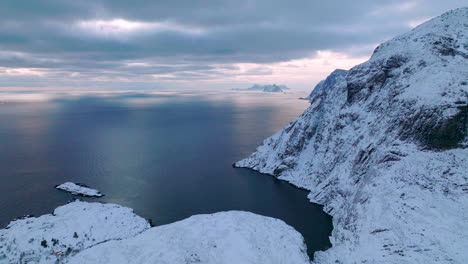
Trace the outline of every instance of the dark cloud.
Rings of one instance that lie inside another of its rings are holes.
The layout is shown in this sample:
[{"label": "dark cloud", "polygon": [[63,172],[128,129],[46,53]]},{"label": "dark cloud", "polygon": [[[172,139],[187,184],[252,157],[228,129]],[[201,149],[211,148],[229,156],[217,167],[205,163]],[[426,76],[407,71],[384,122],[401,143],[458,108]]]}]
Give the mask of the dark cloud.
[{"label": "dark cloud", "polygon": [[[464,4],[462,0],[406,0],[384,1],[367,0],[353,1],[321,1],[301,0],[293,1],[271,0],[208,0],[204,1],[182,0],[135,1],[113,0],[76,1],[55,0],[33,1],[1,0],[0,5],[0,69],[0,80],[3,86],[20,85],[29,85],[27,74],[6,74],[8,68],[31,68],[44,70],[47,74],[30,76],[32,84],[50,81],[60,85],[74,82],[78,77],[82,80],[107,79],[120,77],[143,81],[154,81],[149,76],[166,74],[165,79],[207,79],[228,76],[236,71],[234,63],[273,63],[312,56],[318,50],[329,50],[345,52],[352,57],[370,53],[369,47],[385,40],[394,35],[408,30],[410,22],[431,17]],[[268,67],[245,71],[243,75],[268,75],[273,73]]]}]

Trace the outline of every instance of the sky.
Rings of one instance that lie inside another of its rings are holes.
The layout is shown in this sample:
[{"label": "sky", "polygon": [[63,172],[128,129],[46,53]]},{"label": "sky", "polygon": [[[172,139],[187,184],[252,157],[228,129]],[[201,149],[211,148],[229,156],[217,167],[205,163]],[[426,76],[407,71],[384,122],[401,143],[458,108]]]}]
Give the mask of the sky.
[{"label": "sky", "polygon": [[0,90],[48,89],[67,90],[96,89],[217,89],[246,88],[253,84],[284,84],[294,89],[311,90],[317,82],[325,77],[336,68],[347,69],[368,59],[377,45],[422,23],[449,10],[466,5],[466,0],[340,0],[319,1],[315,0],[134,0],[36,0],[32,1],[0,0]]}]

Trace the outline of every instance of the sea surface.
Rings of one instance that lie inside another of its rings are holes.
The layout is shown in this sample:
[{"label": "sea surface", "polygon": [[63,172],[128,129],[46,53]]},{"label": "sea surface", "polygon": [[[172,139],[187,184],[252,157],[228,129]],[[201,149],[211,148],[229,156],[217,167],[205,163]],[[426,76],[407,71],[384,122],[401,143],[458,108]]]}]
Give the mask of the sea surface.
[{"label": "sea surface", "polygon": [[264,139],[280,129],[306,109],[309,102],[297,98],[306,94],[278,94],[258,92],[223,91],[115,91],[111,92],[42,92],[0,93],[0,228],[4,227],[14,218],[28,214],[36,216],[52,212],[55,208],[76,197],[62,191],[55,190],[53,186],[68,181],[82,183],[99,190],[106,195],[102,198],[84,200],[114,203],[133,208],[138,215],[152,220],[153,225],[162,225],[181,220],[195,214],[203,214],[229,210],[241,210],[282,219],[301,233],[305,238],[309,253],[330,248],[329,238],[332,228],[331,217],[324,213],[321,206],[308,202],[307,192],[275,178],[246,169],[233,168],[232,163],[249,155]]}]

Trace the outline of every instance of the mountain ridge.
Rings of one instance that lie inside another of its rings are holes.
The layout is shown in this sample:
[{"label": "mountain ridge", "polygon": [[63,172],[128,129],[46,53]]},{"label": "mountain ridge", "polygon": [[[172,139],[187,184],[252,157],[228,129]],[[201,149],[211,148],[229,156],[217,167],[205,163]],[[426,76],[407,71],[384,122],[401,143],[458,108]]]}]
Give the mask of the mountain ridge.
[{"label": "mountain ridge", "polygon": [[311,105],[302,115],[262,143],[251,156],[234,164],[238,167],[247,167],[279,178],[310,191],[309,200],[324,205],[324,210],[333,216],[334,231],[331,238],[332,248],[315,254],[315,263],[352,263],[356,262],[415,263],[463,263],[468,257],[463,248],[468,242],[468,218],[463,212],[468,210],[468,160],[467,137],[468,61],[468,7],[450,11],[419,26],[411,31],[379,45],[369,60],[350,69],[345,75],[328,85],[324,81],[310,94]]}]

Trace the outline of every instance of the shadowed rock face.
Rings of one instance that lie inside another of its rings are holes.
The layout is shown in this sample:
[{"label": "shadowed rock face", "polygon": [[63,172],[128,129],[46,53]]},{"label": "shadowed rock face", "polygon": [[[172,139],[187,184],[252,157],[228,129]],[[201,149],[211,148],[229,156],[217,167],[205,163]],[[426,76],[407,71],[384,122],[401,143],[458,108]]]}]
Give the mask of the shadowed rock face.
[{"label": "shadowed rock face", "polygon": [[[452,91],[451,103],[433,101],[432,104],[420,106],[415,98],[405,99],[398,96],[403,94],[409,86],[402,83],[401,79],[407,78],[421,67],[428,67],[423,63],[419,61],[415,69],[413,65],[406,66],[405,64],[409,59],[399,54],[382,61],[371,62],[369,67],[358,66],[352,69],[347,76],[347,104],[368,104],[366,108],[372,111],[387,111],[386,115],[393,117],[391,126],[395,130],[402,140],[413,140],[424,148],[437,150],[463,147],[462,143],[467,135],[467,101],[468,95],[463,87],[457,91]],[[382,95],[393,104],[388,106],[387,102],[382,102],[379,98],[369,99],[376,95]],[[447,94],[442,92],[440,98]],[[454,98],[465,98],[458,101]]]},{"label": "shadowed rock face", "polygon": [[[346,77],[347,105],[359,104],[367,104],[366,108],[370,111],[374,111],[394,118],[391,122],[391,126],[401,140],[413,140],[423,148],[438,150],[463,147],[462,143],[467,136],[467,95],[466,90],[451,91],[453,95],[451,103],[433,101],[431,105],[418,105],[417,98],[404,98],[400,97],[410,86],[402,84],[401,80],[410,78],[412,74],[424,67],[429,67],[421,60],[415,65],[406,65],[410,58],[400,55],[394,55],[385,60],[372,61],[367,65],[357,66],[350,70]],[[444,97],[447,93],[441,92],[440,97]],[[455,98],[465,98],[465,100],[455,100]],[[379,95],[383,97],[387,102],[382,101]],[[444,56],[441,52],[440,56]]]},{"label": "shadowed rock face", "polygon": [[463,147],[462,143],[467,136],[468,130],[468,107],[466,103],[456,107],[458,113],[452,117],[444,120],[440,123],[437,123],[433,126],[431,128],[427,134],[426,141],[429,146],[433,146],[435,148],[452,148]]},{"label": "shadowed rock face", "polygon": [[[346,76],[347,105],[357,104],[365,105],[368,111],[381,112],[395,120],[389,120],[393,129],[402,140],[413,140],[423,148],[437,150],[448,149],[462,147],[467,134],[467,112],[468,88],[467,84],[468,72],[459,69],[467,68],[468,55],[467,44],[463,42],[466,38],[467,24],[460,23],[456,25],[446,24],[438,27],[449,32],[430,30],[430,24],[418,28],[411,32],[379,46],[375,51],[371,60],[351,69]],[[459,67],[458,71],[454,71],[451,79],[443,76],[439,79],[435,79],[433,83],[419,84],[413,76],[425,71],[432,75],[438,75],[440,70],[451,75],[450,66],[455,68]],[[418,99],[418,89],[421,96],[428,92],[438,94],[428,102]],[[450,13],[439,18],[439,23],[443,25]],[[411,97],[405,96],[408,91],[417,94]],[[457,15],[465,12],[462,8]]]},{"label": "shadowed rock face", "polygon": [[308,97],[304,98],[305,99],[310,100],[313,98],[317,99],[323,95],[324,91],[330,89],[340,82],[346,77],[347,71],[345,70],[340,69],[336,69],[324,80],[320,81],[314,88]]},{"label": "shadowed rock face", "polygon": [[425,23],[411,31],[382,44],[375,50],[370,60],[338,75],[334,73],[318,84],[310,96],[311,105],[303,114],[280,131],[264,141],[251,156],[234,164],[240,167],[248,167],[280,178],[311,191],[309,198],[313,201],[324,205],[325,210],[333,216],[332,249],[316,254],[315,262],[332,263],[358,263],[362,262],[381,263],[463,263],[468,257],[467,253],[460,253],[467,242],[468,218],[462,212],[468,210],[468,193],[466,173],[468,169],[468,105],[468,8],[462,8],[444,14]]},{"label": "shadowed rock face", "polygon": [[[419,143],[422,148],[434,150],[440,150],[458,148],[467,148],[462,144],[467,137],[467,124],[468,108],[466,104],[454,105],[448,105],[443,107],[426,109],[424,108],[414,112],[408,112],[408,116],[401,126],[401,139],[405,140],[412,139]],[[457,112],[453,115],[448,117],[444,117],[444,112],[450,111]]]},{"label": "shadowed rock face", "polygon": [[[358,66],[351,69],[347,77],[347,100],[349,104],[361,100],[367,100],[372,93],[379,93],[381,89],[385,89],[390,88],[395,91],[402,88],[397,85],[396,80],[401,77],[399,73],[394,70],[401,68],[408,60],[408,58],[401,55],[394,55],[383,60],[373,61],[369,67],[360,67]],[[394,97],[398,94],[395,92]],[[394,87],[387,87],[392,86]]]}]

